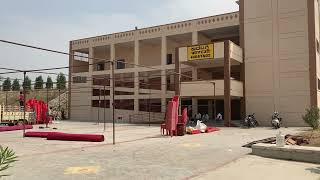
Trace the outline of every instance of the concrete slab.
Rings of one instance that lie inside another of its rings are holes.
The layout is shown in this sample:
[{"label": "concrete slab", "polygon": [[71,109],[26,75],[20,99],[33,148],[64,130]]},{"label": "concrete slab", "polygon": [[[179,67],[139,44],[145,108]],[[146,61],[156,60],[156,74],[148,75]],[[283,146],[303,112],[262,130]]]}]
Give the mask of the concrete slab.
[{"label": "concrete slab", "polygon": [[[157,126],[140,126],[121,124],[116,124],[116,145],[112,145],[112,125],[107,123],[107,131],[103,132],[103,124],[97,125],[90,123],[63,122],[60,124],[49,125],[52,127],[58,127],[58,131],[78,133],[89,133],[104,134],[107,140],[101,143],[81,142],[48,141],[44,139],[30,138],[22,138],[22,131],[0,133],[0,139],[1,145],[8,146],[13,149],[19,157],[19,161],[14,164],[14,167],[5,172],[11,176],[2,179],[23,180],[44,180],[93,179],[186,179],[198,176],[212,169],[220,167],[241,157],[251,152],[251,149],[240,147],[243,145],[253,141],[273,136],[278,132],[270,128],[241,129],[237,128],[221,128],[221,131],[213,133],[170,138],[171,137],[160,136],[160,128]],[[293,134],[305,130],[304,128],[285,128],[281,132]],[[34,130],[39,130],[36,126]]]},{"label": "concrete slab", "polygon": [[255,179],[264,180],[268,180],[272,179],[276,180],[280,179],[301,180],[320,180],[320,166],[315,164],[296,162],[280,160],[270,159],[252,155],[248,155],[224,166],[205,173],[192,179],[203,179],[226,180],[234,179],[241,180],[257,180]]}]

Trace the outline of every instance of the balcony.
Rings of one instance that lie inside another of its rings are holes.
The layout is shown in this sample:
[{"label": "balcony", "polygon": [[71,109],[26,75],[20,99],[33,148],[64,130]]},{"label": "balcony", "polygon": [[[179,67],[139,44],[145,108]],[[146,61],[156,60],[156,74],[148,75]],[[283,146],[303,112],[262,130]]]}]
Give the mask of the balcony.
[{"label": "balcony", "polygon": [[[188,57],[188,47],[183,47],[179,48],[179,60],[181,64],[183,64],[191,66],[195,66],[201,68],[215,67],[219,67],[224,66],[225,51],[224,42],[215,42],[217,43],[212,43],[213,47],[212,49],[212,53],[213,55],[211,57],[202,59],[190,60],[190,57]],[[244,62],[243,61],[243,51],[241,47],[230,41],[230,45],[229,49],[230,53],[230,60],[231,66],[235,65],[239,65]]]},{"label": "balcony", "polygon": [[[214,97],[212,96],[219,97],[223,97],[224,95],[224,80],[211,80],[209,81],[200,81],[182,82],[181,85],[181,92],[180,92],[182,97]],[[240,81],[235,80],[231,80],[230,82],[231,88],[231,97],[243,97],[243,83]]]}]

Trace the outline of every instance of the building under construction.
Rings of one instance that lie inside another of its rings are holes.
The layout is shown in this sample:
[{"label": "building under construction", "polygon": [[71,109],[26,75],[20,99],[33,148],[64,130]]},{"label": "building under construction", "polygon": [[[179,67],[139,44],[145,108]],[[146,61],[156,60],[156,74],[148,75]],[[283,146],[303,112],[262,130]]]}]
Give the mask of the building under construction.
[{"label": "building under construction", "polygon": [[101,121],[105,117],[109,122],[113,116],[113,112],[110,107],[115,106],[114,118],[119,122],[159,121],[163,119],[163,114],[166,110],[166,104],[175,94],[180,95],[182,107],[189,107],[190,114],[207,113],[213,118],[218,113],[222,113],[227,126],[231,120],[240,120],[247,114],[255,113],[257,119],[261,125],[269,125],[271,116],[274,111],[278,111],[282,115],[284,124],[288,126],[300,126],[305,124],[301,117],[307,107],[320,105],[319,76],[319,6],[317,0],[239,0],[239,12],[235,12],[129,31],[110,34],[70,41],[70,53],[76,56],[70,56],[70,87],[69,96],[71,119],[82,121]]}]

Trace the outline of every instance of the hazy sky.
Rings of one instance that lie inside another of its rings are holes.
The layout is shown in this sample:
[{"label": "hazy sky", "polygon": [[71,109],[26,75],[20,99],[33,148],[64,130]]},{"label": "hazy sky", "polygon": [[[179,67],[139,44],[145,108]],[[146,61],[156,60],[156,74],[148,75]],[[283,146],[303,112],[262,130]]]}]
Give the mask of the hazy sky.
[{"label": "hazy sky", "polygon": [[[68,52],[68,42],[75,39],[129,30],[133,29],[137,25],[139,28],[185,20],[235,11],[238,11],[238,6],[234,0],[134,0],[85,0],[0,0],[0,39],[15,41],[57,50]],[[69,65],[67,56],[53,54],[0,43],[0,67],[20,69],[32,69],[65,66]],[[0,72],[5,72],[1,69]]]}]

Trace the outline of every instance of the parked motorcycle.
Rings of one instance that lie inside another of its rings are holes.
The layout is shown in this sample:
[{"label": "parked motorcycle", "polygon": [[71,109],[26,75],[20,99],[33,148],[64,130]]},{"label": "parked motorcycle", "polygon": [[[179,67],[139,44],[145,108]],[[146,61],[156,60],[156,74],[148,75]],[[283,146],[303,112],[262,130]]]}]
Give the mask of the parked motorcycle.
[{"label": "parked motorcycle", "polygon": [[259,125],[255,117],[255,114],[250,114],[252,115],[248,115],[244,120],[244,125],[248,127],[249,128],[253,127],[257,127]]},{"label": "parked motorcycle", "polygon": [[271,124],[273,128],[278,129],[281,127],[282,118],[281,118],[279,113],[278,112],[274,112],[272,116]]}]

